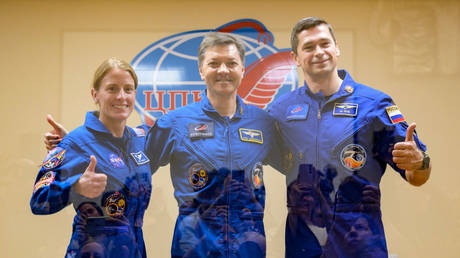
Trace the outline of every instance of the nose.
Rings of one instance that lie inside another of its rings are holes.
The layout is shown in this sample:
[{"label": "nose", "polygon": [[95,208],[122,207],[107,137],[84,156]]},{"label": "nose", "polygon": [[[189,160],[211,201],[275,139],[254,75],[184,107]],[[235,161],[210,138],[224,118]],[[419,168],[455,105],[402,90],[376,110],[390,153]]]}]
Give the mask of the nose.
[{"label": "nose", "polygon": [[227,73],[229,70],[225,63],[222,63],[218,68],[217,72],[218,71],[220,73]]},{"label": "nose", "polygon": [[123,89],[119,91],[117,95],[117,99],[122,99],[126,98],[126,93]]},{"label": "nose", "polygon": [[320,55],[324,54],[324,49],[319,45],[317,45],[315,49],[315,55]]}]

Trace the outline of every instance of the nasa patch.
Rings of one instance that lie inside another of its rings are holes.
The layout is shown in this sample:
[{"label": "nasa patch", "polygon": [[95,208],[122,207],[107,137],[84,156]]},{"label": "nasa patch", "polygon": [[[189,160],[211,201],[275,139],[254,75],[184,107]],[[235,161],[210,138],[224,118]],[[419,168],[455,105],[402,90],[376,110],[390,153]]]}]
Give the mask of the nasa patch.
[{"label": "nasa patch", "polygon": [[263,168],[262,163],[259,162],[255,164],[251,171],[251,180],[252,186],[256,189],[260,189],[263,184]]},{"label": "nasa patch", "polygon": [[125,196],[119,192],[116,192],[107,197],[107,198],[105,202],[105,208],[107,215],[111,216],[112,217],[118,217],[122,216],[127,206]]},{"label": "nasa patch", "polygon": [[308,112],[309,107],[308,104],[303,104],[305,105],[292,105],[288,107],[286,115],[286,118],[288,121],[293,120],[303,120],[307,118]]},{"label": "nasa patch", "polygon": [[208,180],[208,175],[206,171],[203,166],[199,163],[195,163],[190,167],[189,172],[189,181],[195,190],[199,190],[205,186]]},{"label": "nasa patch", "polygon": [[55,168],[61,164],[65,157],[65,154],[66,150],[60,147],[57,147],[50,151],[42,165],[43,168],[46,169],[51,169]]},{"label": "nasa patch", "polygon": [[121,157],[113,153],[109,155],[109,160],[113,167],[116,168],[121,168],[125,167],[125,166],[124,162]]},{"label": "nasa patch", "polygon": [[252,129],[239,128],[239,132],[240,138],[241,141],[258,143],[261,144],[263,144],[263,138],[262,131],[258,130]]},{"label": "nasa patch", "polygon": [[48,186],[53,182],[54,182],[55,178],[55,172],[51,171],[49,171],[43,175],[34,186],[34,193],[39,189],[43,187]]},{"label": "nasa patch", "polygon": [[213,121],[208,123],[189,123],[188,126],[189,138],[210,138],[214,137],[214,125]]},{"label": "nasa patch", "polygon": [[366,162],[367,156],[365,149],[360,145],[356,144],[349,144],[343,148],[340,154],[340,159],[343,166],[347,169],[351,171],[355,171],[360,169],[364,166]]}]

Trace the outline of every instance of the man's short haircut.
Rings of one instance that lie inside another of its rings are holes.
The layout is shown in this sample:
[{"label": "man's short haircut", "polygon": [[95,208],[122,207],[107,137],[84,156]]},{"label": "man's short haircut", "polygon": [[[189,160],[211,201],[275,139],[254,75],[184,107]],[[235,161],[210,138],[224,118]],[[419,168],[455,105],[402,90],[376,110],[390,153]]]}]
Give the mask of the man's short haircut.
[{"label": "man's short haircut", "polygon": [[228,33],[218,32],[211,32],[206,34],[203,40],[200,45],[199,49],[198,54],[199,67],[201,67],[203,62],[206,50],[210,47],[221,45],[230,45],[234,44],[238,50],[241,61],[244,65],[245,47],[243,41],[237,37],[233,35]]},{"label": "man's short haircut", "polygon": [[305,30],[318,26],[323,24],[328,26],[329,30],[330,33],[334,41],[335,44],[337,42],[336,41],[333,30],[331,25],[324,20],[316,17],[309,17],[301,19],[299,22],[295,23],[297,24],[293,27],[291,34],[291,47],[293,52],[297,55],[297,50],[299,42],[298,38],[298,34]]}]

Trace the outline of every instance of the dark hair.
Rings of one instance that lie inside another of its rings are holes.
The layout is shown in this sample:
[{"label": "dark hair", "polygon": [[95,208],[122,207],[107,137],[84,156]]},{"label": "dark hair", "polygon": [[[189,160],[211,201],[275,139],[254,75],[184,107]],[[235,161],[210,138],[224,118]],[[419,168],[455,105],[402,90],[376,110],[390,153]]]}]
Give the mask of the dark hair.
[{"label": "dark hair", "polygon": [[201,67],[204,57],[207,48],[212,47],[219,45],[230,45],[234,44],[238,50],[240,58],[242,63],[244,63],[245,51],[244,42],[243,44],[242,40],[232,34],[219,32],[211,32],[206,34],[203,40],[200,45],[199,49],[198,54],[199,67]]},{"label": "dark hair", "polygon": [[293,52],[297,55],[297,48],[299,43],[298,38],[298,34],[305,30],[318,26],[323,24],[328,26],[329,30],[330,33],[334,41],[335,44],[337,42],[336,41],[333,30],[331,25],[324,20],[316,17],[309,17],[301,19],[298,23],[297,21],[296,25],[293,28],[291,34],[291,47]]}]

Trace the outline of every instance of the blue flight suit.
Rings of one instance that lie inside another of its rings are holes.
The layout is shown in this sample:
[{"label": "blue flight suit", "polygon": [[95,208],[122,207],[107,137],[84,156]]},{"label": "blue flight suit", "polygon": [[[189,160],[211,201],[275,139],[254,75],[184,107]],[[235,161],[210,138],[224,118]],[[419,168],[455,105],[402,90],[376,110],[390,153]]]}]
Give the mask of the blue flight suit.
[{"label": "blue flight suit", "polygon": [[[144,153],[145,139],[145,129],[126,127],[122,138],[114,138],[94,113],[88,111],[84,124],[71,132],[61,141],[59,145],[48,154],[39,171],[30,203],[31,209],[34,214],[54,214],[72,203],[76,211],[71,241],[68,247],[66,257],[84,257],[88,253],[97,253],[103,257],[146,257],[142,228],[144,212],[148,205],[152,188],[150,166],[148,158]],[[82,196],[75,192],[72,186],[78,180],[89,164],[91,154],[97,158],[96,173],[103,173],[107,175],[107,184],[105,190],[101,196],[91,199]]]},{"label": "blue flight suit", "polygon": [[[355,82],[345,70],[339,70],[339,75],[343,80],[339,90],[330,97],[325,96],[320,92],[314,95],[306,85],[281,97],[271,108],[270,113],[278,121],[284,144],[285,169],[290,171],[286,176],[288,216],[286,226],[286,257],[387,257],[387,249],[381,217],[379,184],[388,163],[405,179],[405,171],[397,168],[392,159],[392,152],[394,144],[405,140],[407,125],[402,115],[389,96],[379,91]],[[427,149],[415,134],[414,140],[421,150]]]},{"label": "blue flight suit", "polygon": [[161,117],[151,129],[147,137],[146,153],[151,161],[152,172],[170,162],[170,171],[176,199],[178,203],[179,211],[174,233],[171,253],[173,257],[264,257],[266,252],[263,220],[265,200],[265,191],[262,164],[268,162],[276,168],[282,161],[277,144],[277,135],[273,120],[266,112],[257,107],[244,104],[238,96],[236,112],[232,118],[220,116],[210,103],[208,98],[203,94],[202,100],[170,112]]}]

